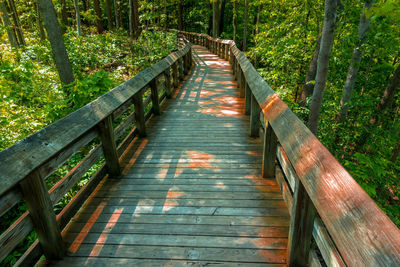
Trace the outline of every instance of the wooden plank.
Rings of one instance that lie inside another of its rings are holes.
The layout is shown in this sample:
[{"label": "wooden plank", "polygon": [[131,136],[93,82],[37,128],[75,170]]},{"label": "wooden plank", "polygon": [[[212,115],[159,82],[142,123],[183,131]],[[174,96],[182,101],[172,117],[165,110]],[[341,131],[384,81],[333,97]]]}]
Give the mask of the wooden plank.
[{"label": "wooden plank", "polygon": [[[266,264],[271,263],[285,263],[285,256],[286,250],[267,250],[245,249],[215,248],[196,248],[174,247],[144,246],[125,246],[105,245],[100,252],[99,257],[108,257],[113,258],[122,257],[133,258],[167,260],[174,259],[187,260],[216,261],[223,263],[221,260],[221,255],[225,255],[223,261],[227,260],[231,263],[240,263],[245,264],[250,263],[262,263]],[[75,254],[74,252],[74,256],[87,257],[92,251],[93,247],[84,243]],[[118,256],[116,256],[116,252],[118,252]]]},{"label": "wooden plank", "polygon": [[276,168],[276,173],[275,177],[279,185],[285,202],[289,212],[290,213],[292,212],[293,204],[293,198],[292,193],[289,188],[288,184],[280,168]]},{"label": "wooden plank", "polygon": [[61,259],[64,254],[64,244],[61,235],[60,229],[57,223],[52,204],[43,179],[37,172],[34,172],[25,179],[20,182],[21,191],[25,200],[27,208],[31,217],[34,229],[38,236],[39,242],[47,259]]},{"label": "wooden plank", "polygon": [[128,100],[122,105],[113,112],[112,115],[113,120],[115,120],[119,118],[125,111],[133,105],[133,99],[131,98]]},{"label": "wooden plank", "polygon": [[115,139],[118,140],[126,131],[134,126],[135,122],[135,114],[136,113],[132,112],[116,127],[115,126],[114,133]]},{"label": "wooden plank", "polygon": [[144,108],[142,96],[142,92],[138,92],[133,98],[134,99],[135,115],[136,127],[138,130],[138,135],[141,137],[145,137],[146,135],[145,123],[144,112]]},{"label": "wooden plank", "polygon": [[166,83],[166,96],[169,100],[172,96],[171,81],[171,72],[170,74],[171,69],[169,68],[164,72]]},{"label": "wooden plank", "polygon": [[313,224],[316,212],[310,198],[301,182],[298,180],[295,185],[295,188],[293,196],[293,205],[291,213],[288,250],[288,262],[290,266],[307,266],[308,264],[311,245],[311,240],[313,228]]},{"label": "wooden plank", "polygon": [[114,131],[112,123],[112,119],[110,115],[106,119],[98,124],[98,128],[99,134],[101,141],[102,146],[103,154],[105,158],[107,170],[111,177],[117,177],[121,175],[121,168],[119,162],[114,135]]},{"label": "wooden plank", "polygon": [[298,179],[298,177],[284,151],[282,147],[282,146],[279,145],[277,151],[277,158],[284,173],[290,187],[290,189],[293,193],[295,186],[295,184]]},{"label": "wooden plank", "polygon": [[35,266],[43,254],[43,253],[38,240],[36,240],[24,253],[18,260],[15,264],[14,266],[16,267],[31,266]]},{"label": "wooden plank", "polygon": [[[251,267],[282,267],[286,265],[282,264],[277,264],[273,263],[269,264],[261,263],[246,263],[223,261],[212,262],[212,261],[181,260],[174,259],[162,260],[139,259],[125,258],[113,258],[95,257],[88,259],[84,257],[67,257],[61,262],[56,264],[55,266],[170,266],[179,267],[188,266],[199,267],[203,266],[212,267],[228,267],[241,266],[245,265]],[[46,266],[47,262],[43,262],[41,266]]]},{"label": "wooden plank", "polygon": [[[309,262],[308,266],[313,267],[322,267],[322,266],[314,249],[311,249],[310,253]],[[331,266],[330,264],[329,266]]]},{"label": "wooden plank", "polygon": [[[239,237],[241,238],[233,237],[214,237],[211,242],[210,238],[206,236],[184,235],[166,235],[161,237],[157,235],[137,234],[117,234],[109,233],[107,236],[107,244],[112,245],[146,245],[169,246],[194,247],[205,247],[228,248],[262,249],[286,249],[287,243],[287,238],[255,238]],[[104,240],[99,238],[99,234],[88,234],[84,240],[79,244],[104,244]],[[69,233],[65,235],[65,241],[71,244],[74,244],[74,235]]]},{"label": "wooden plank", "polygon": [[0,217],[13,207],[22,199],[22,195],[19,189],[17,188],[13,188],[1,196],[0,197]]},{"label": "wooden plank", "polygon": [[341,256],[332,240],[327,231],[320,218],[317,216],[314,221],[313,230],[312,234],[317,245],[320,251],[326,265],[329,266],[346,266]]},{"label": "wooden plank", "polygon": [[25,212],[22,216],[17,219],[11,226],[0,235],[0,262],[10,254],[14,249],[33,229],[33,225],[30,217],[28,212]]},{"label": "wooden plank", "polygon": [[265,177],[274,177],[275,175],[275,162],[277,150],[277,138],[270,124],[266,121],[265,121],[264,140],[262,166],[262,176]]},{"label": "wooden plank", "polygon": [[58,203],[61,199],[81,178],[100,158],[102,154],[102,150],[101,146],[98,146],[93,150],[66,175],[61,179],[49,190],[50,198],[53,204],[54,205]]}]

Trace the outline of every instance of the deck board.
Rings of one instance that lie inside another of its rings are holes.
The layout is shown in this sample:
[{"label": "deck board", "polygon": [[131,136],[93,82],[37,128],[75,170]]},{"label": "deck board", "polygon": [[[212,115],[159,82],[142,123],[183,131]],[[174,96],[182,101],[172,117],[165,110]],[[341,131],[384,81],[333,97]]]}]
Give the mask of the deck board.
[{"label": "deck board", "polygon": [[123,177],[109,179],[100,185],[85,203],[63,232],[63,236],[68,248],[67,256],[61,261],[51,263],[57,266],[107,266],[111,265],[152,266],[285,266],[289,216],[278,185],[275,179],[261,179],[262,141],[249,137],[249,117],[244,115],[244,99],[239,97],[237,85],[233,78],[229,62],[221,59],[199,46],[192,46],[195,65],[182,87],[162,107],[162,114],[152,119],[147,125],[147,137],[133,140],[121,162]]}]

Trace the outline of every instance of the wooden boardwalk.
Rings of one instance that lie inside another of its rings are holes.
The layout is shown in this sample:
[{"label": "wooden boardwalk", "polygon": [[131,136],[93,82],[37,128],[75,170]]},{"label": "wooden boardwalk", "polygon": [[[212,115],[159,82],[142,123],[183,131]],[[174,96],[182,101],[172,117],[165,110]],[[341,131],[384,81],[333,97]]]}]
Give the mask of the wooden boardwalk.
[{"label": "wooden boardwalk", "polygon": [[58,266],[104,265],[151,266],[221,266],[283,266],[286,262],[289,215],[278,185],[275,180],[261,178],[262,141],[249,137],[249,117],[244,115],[244,99],[239,97],[239,93],[228,61],[220,59],[201,46],[193,46],[195,65],[182,87],[164,104],[161,116],[152,119],[147,128],[148,137],[140,139],[136,138],[125,153],[123,163],[123,176],[118,178],[107,179],[98,186],[62,234],[67,244],[67,255],[62,261],[51,263]]}]

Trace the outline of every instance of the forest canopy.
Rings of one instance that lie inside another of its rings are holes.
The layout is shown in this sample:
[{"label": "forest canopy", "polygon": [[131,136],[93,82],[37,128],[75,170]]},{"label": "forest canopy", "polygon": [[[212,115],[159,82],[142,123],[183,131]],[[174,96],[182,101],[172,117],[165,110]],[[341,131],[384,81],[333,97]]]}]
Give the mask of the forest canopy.
[{"label": "forest canopy", "polygon": [[[167,30],[174,29],[207,34],[211,36],[234,40],[267,82],[314,133],[396,225],[400,227],[400,160],[400,0],[367,0],[363,1],[345,0],[255,0],[92,0],[0,0],[1,25],[0,34],[0,151],[8,147],[83,106],[177,49],[176,33]],[[2,263],[13,264],[18,256],[16,252]],[[9,214],[10,222],[17,214]]]}]

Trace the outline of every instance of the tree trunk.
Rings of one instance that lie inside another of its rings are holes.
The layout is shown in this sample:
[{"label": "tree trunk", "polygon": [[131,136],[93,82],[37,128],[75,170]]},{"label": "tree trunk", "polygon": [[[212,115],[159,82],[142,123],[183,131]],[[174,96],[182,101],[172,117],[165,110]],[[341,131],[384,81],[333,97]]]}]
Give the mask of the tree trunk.
[{"label": "tree trunk", "polygon": [[182,0],[179,0],[178,5],[178,30],[183,30],[183,22],[182,15],[183,11]]},{"label": "tree trunk", "polygon": [[138,4],[138,0],[132,0],[133,6],[133,24],[135,35],[135,39],[136,39],[140,36],[141,30],[139,26],[139,17]]},{"label": "tree trunk", "polygon": [[212,36],[215,38],[217,38],[219,34],[218,32],[219,30],[219,0],[214,0],[213,3],[213,32]]},{"label": "tree trunk", "polygon": [[358,73],[360,65],[362,55],[361,46],[365,43],[370,24],[370,16],[368,19],[365,14],[365,11],[372,7],[374,0],[367,0],[364,4],[363,11],[360,20],[358,30],[358,39],[353,51],[352,59],[349,67],[341,101],[340,104],[340,109],[338,117],[338,121],[344,121],[347,115],[350,101],[352,96],[352,92],[354,88]]},{"label": "tree trunk", "polygon": [[48,39],[50,42],[52,48],[52,52],[59,75],[61,82],[66,85],[74,82],[74,77],[72,69],[65,46],[61,31],[53,5],[51,0],[38,0],[38,4],[39,10],[43,19],[45,28],[46,28]]},{"label": "tree trunk", "polygon": [[78,0],[74,0],[74,4],[76,15],[77,31],[79,36],[82,36],[81,25],[81,21],[79,5]]},{"label": "tree trunk", "polygon": [[111,0],[105,0],[106,14],[107,15],[108,27],[109,30],[113,30],[114,26],[112,15],[112,4]]},{"label": "tree trunk", "polygon": [[68,25],[68,16],[67,12],[66,1],[64,0],[60,0],[61,8],[61,29],[63,34],[65,33],[67,25]]},{"label": "tree trunk", "polygon": [[96,25],[97,31],[100,35],[104,30],[103,25],[101,12],[100,1],[98,0],[93,0],[94,9],[96,14]]},{"label": "tree trunk", "polygon": [[15,27],[16,27],[17,38],[20,45],[24,45],[25,47],[26,43],[23,34],[21,25],[19,19],[14,0],[9,0],[9,4]]},{"label": "tree trunk", "polygon": [[15,33],[12,29],[12,26],[10,21],[5,3],[2,1],[0,1],[0,10],[2,17],[3,22],[5,27],[7,28],[7,33],[9,41],[12,47],[18,47],[17,39],[16,38]]},{"label": "tree trunk", "polygon": [[317,40],[313,55],[310,63],[309,67],[304,84],[303,85],[300,97],[302,107],[303,106],[305,106],[306,98],[312,96],[314,87],[314,83],[311,82],[316,80],[315,79],[315,78],[317,70],[317,64],[321,41],[321,35],[320,35]]},{"label": "tree trunk", "polygon": [[329,63],[329,59],[333,43],[334,37],[334,33],[336,22],[337,8],[338,0],[325,0],[325,11],[323,28],[320,49],[318,57],[316,79],[311,105],[310,113],[308,121],[308,126],[311,131],[317,136],[319,118],[320,114],[320,110],[322,102],[323,92],[325,88],[328,73]]},{"label": "tree trunk", "polygon": [[41,14],[40,14],[38,6],[38,2],[36,0],[35,2],[35,7],[37,15],[37,23],[39,31],[39,34],[40,38],[42,41],[46,39],[46,38],[42,22]]},{"label": "tree trunk", "polygon": [[394,97],[397,88],[399,87],[400,83],[400,64],[399,64],[390,82],[386,88],[381,99],[379,104],[377,105],[378,110],[382,111],[391,107]]},{"label": "tree trunk", "polygon": [[213,22],[213,7],[210,1],[209,3],[209,19],[208,23],[207,34],[210,36],[212,36]]},{"label": "tree trunk", "polygon": [[219,36],[224,30],[224,16],[225,12],[226,0],[222,0],[221,4],[221,8],[219,10]]},{"label": "tree trunk", "polygon": [[117,12],[117,0],[113,0],[114,9],[114,13],[115,21],[116,29],[117,33],[119,30],[119,26],[120,28]]},{"label": "tree trunk", "polygon": [[164,10],[163,12],[165,16],[164,25],[164,31],[167,31],[169,24],[168,26],[169,22],[168,17],[167,6],[167,2],[164,2]]},{"label": "tree trunk", "polygon": [[134,35],[133,22],[134,17],[133,10],[133,3],[132,1],[134,0],[129,0],[129,17],[128,15],[129,21],[129,37],[130,35],[131,39],[134,39]]},{"label": "tree trunk", "polygon": [[236,4],[236,0],[233,0],[233,18],[232,22],[233,28],[233,41],[236,42],[237,27],[236,23],[237,25],[237,13]]},{"label": "tree trunk", "polygon": [[247,35],[248,19],[248,0],[245,0],[245,6],[244,23],[243,40],[243,51],[247,51]]}]

